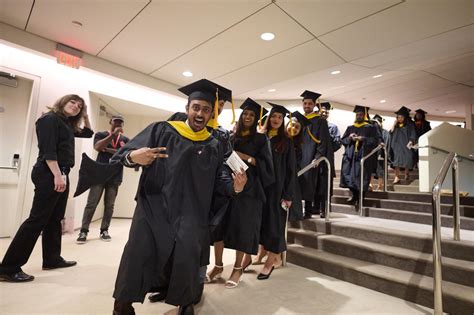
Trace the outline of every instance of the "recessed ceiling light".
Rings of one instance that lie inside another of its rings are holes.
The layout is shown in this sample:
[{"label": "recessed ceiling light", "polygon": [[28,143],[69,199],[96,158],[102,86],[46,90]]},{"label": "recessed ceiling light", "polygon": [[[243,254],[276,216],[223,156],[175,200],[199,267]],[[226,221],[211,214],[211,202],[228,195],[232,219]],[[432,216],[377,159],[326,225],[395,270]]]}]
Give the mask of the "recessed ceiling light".
[{"label": "recessed ceiling light", "polygon": [[449,110],[444,112],[447,114],[455,113],[457,111],[455,110]]},{"label": "recessed ceiling light", "polygon": [[342,72],[339,70],[334,70],[336,71],[332,71],[331,74],[334,75],[340,74]]},{"label": "recessed ceiling light", "polygon": [[385,100],[380,100],[380,103],[385,103],[387,101]]},{"label": "recessed ceiling light", "polygon": [[260,36],[262,40],[269,41],[273,40],[275,38],[275,34],[268,32],[264,33],[263,32]]},{"label": "recessed ceiling light", "polygon": [[192,77],[193,75],[193,73],[189,71],[184,71],[182,74],[183,76],[188,77]]},{"label": "recessed ceiling light", "polygon": [[384,76],[381,74],[377,74],[379,75],[374,75],[373,78],[378,78]]},{"label": "recessed ceiling light", "polygon": [[273,88],[271,89],[269,89],[268,92],[274,92],[277,90]]},{"label": "recessed ceiling light", "polygon": [[81,22],[77,21],[72,21],[72,24],[77,27],[82,27],[83,25]]}]

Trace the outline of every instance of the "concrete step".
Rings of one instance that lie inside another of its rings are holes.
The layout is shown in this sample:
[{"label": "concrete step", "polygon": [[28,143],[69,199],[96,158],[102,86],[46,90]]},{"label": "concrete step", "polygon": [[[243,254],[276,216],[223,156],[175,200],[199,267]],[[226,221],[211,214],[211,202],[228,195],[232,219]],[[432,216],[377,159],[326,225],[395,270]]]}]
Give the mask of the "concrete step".
[{"label": "concrete step", "polygon": [[[403,223],[404,229],[386,228],[387,224],[392,224],[390,220],[384,220],[365,218],[359,218],[358,224],[351,220],[345,221],[339,221],[333,218],[331,222],[327,222],[323,219],[309,219],[290,223],[290,228],[303,229],[312,232],[323,233],[328,234],[385,245],[394,246],[426,253],[431,254],[433,249],[432,244],[432,235],[421,232],[414,232],[419,224],[411,224]],[[443,238],[441,243],[443,257],[465,260],[474,262],[474,242],[465,240],[462,235],[461,241]],[[364,220],[382,222],[386,224],[370,225],[363,225]]]},{"label": "concrete step", "polygon": [[[404,201],[398,200],[371,198],[373,196],[364,198],[364,207],[391,209],[416,212],[427,213],[432,213],[433,209],[431,203],[415,201]],[[474,218],[474,206],[460,205],[460,215],[465,217]],[[441,204],[441,213],[447,215],[453,215],[454,210],[452,205],[445,204]],[[333,196],[331,202],[334,204],[349,204],[347,201],[347,197],[343,196]]]},{"label": "concrete step", "polygon": [[[395,177],[395,174],[393,173],[389,173],[388,175],[388,179],[389,181],[393,181]],[[417,174],[410,174],[409,177],[411,179],[419,179],[419,175]],[[340,179],[340,173],[336,173],[336,177],[334,177]],[[406,177],[403,175],[398,176],[402,178]]]},{"label": "concrete step", "polygon": [[[420,192],[416,193],[404,193],[388,191],[389,192],[366,192],[366,198],[388,199],[394,200],[409,201],[415,201],[429,203],[431,204],[432,198],[431,193]],[[333,195],[336,196],[343,196],[350,197],[351,194],[349,190],[344,188],[334,188]],[[474,197],[460,197],[460,204],[474,206]],[[442,195],[441,200],[442,204],[452,204],[452,196],[448,195]]]},{"label": "concrete step", "polygon": [[[399,269],[428,276],[432,276],[433,272],[433,258],[431,254],[393,246],[385,245],[333,235],[329,235],[291,228],[288,231],[288,242],[328,252],[369,262]],[[443,260],[443,267],[442,274],[444,280],[468,286],[474,286],[474,265],[472,262],[444,257]]]},{"label": "concrete step", "polygon": [[[303,267],[346,281],[410,301],[429,307],[433,307],[433,280],[431,277],[368,262],[353,258],[342,256],[316,249],[305,247],[293,244],[288,247],[287,257],[288,261]],[[474,288],[446,281],[443,281],[443,307],[444,311],[454,314],[472,314],[474,310]]]}]

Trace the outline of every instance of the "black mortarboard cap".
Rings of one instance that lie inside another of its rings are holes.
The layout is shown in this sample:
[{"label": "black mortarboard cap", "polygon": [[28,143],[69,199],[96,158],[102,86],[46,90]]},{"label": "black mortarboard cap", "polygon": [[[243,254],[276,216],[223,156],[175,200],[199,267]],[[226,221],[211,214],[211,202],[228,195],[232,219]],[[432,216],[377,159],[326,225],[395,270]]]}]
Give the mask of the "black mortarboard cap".
[{"label": "black mortarboard cap", "polygon": [[229,100],[230,102],[232,93],[231,91],[217,84],[206,79],[201,79],[178,89],[179,91],[188,96],[188,101],[195,100],[204,100],[208,102],[213,106],[214,106],[216,99],[216,92],[218,92],[219,99]]},{"label": "black mortarboard cap", "polygon": [[256,113],[256,117],[260,117],[261,109],[262,108],[263,108],[263,112],[261,116],[262,117],[268,113],[268,111],[259,104],[252,99],[251,98],[247,98],[241,105],[240,107],[243,111],[244,110],[248,109],[253,111]]},{"label": "black mortarboard cap", "polygon": [[409,114],[411,110],[408,108],[404,106],[402,106],[399,110],[395,112],[395,114],[400,115],[402,115],[406,117],[409,117]]},{"label": "black mortarboard cap", "polygon": [[328,102],[324,102],[320,104],[319,107],[321,108],[325,108],[327,110],[331,110],[333,109],[332,105]]},{"label": "black mortarboard cap", "polygon": [[419,113],[426,115],[428,113],[422,109],[418,109],[414,112]]},{"label": "black mortarboard cap", "polygon": [[368,112],[370,108],[365,106],[357,105],[353,108],[355,109],[352,111],[356,113],[361,112],[368,113]]},{"label": "black mortarboard cap", "polygon": [[373,119],[378,121],[380,122],[382,122],[386,119],[382,119],[384,118],[377,114],[375,115],[374,115]]},{"label": "black mortarboard cap", "polygon": [[277,112],[283,114],[283,118],[284,117],[291,112],[283,106],[281,105],[269,102],[267,102],[268,104],[272,106],[272,112]]},{"label": "black mortarboard cap", "polygon": [[304,115],[297,111],[291,113],[292,117],[295,117],[303,127],[311,125],[311,121],[304,116]]},{"label": "black mortarboard cap", "polygon": [[302,99],[311,99],[315,102],[321,95],[321,94],[307,90],[305,90],[300,96],[304,98]]}]

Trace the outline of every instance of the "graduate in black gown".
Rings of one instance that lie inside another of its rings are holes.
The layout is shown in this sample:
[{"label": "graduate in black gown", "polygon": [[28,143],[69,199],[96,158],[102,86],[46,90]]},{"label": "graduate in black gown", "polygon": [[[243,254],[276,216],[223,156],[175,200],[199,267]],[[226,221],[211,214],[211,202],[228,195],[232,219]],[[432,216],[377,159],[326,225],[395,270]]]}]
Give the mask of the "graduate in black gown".
[{"label": "graduate in black gown", "polygon": [[391,150],[392,154],[391,157],[392,165],[395,169],[395,176],[393,184],[398,184],[400,181],[400,169],[403,168],[405,173],[405,180],[409,180],[409,170],[413,168],[414,162],[412,147],[416,142],[416,133],[414,124],[410,117],[409,111],[411,110],[403,106],[395,113],[397,117],[390,132],[391,136]]},{"label": "graduate in black gown", "polygon": [[[233,270],[230,277],[226,283],[226,288],[233,288],[237,287],[242,277],[244,268],[242,267],[244,254],[257,254],[259,241],[263,205],[266,200],[264,189],[274,182],[273,164],[269,140],[265,134],[257,131],[258,118],[263,116],[267,111],[252,99],[247,98],[240,107],[243,111],[239,118],[236,130],[231,139],[234,150],[249,167],[246,172],[248,180],[243,191],[235,198],[230,203],[225,222],[223,241],[213,243],[215,251],[221,253],[223,247],[236,250],[236,257]],[[208,275],[211,282],[220,277],[224,269],[222,257],[216,257],[215,266]],[[244,262],[246,268],[251,263],[251,259],[249,255]]]},{"label": "graduate in black gown", "polygon": [[[318,113],[314,111],[317,99],[321,96],[321,94],[306,90],[301,95],[303,98],[302,102],[305,117],[311,122],[311,125],[303,129],[303,146],[301,162],[303,168],[314,160],[323,156],[328,158],[333,165],[333,151],[327,121],[321,117]],[[304,211],[305,218],[311,218],[311,214],[319,214],[315,209],[314,204],[319,203],[321,198],[326,198],[320,196],[325,196],[324,187],[328,184],[318,185],[318,180],[327,181],[327,174],[325,178],[323,173],[320,178],[320,171],[325,167],[323,162],[320,166],[303,174],[299,179],[303,199],[305,202]]]},{"label": "graduate in black gown", "polygon": [[[385,150],[380,150],[375,156],[377,157],[377,165],[374,178],[378,180],[377,191],[383,191],[384,187],[385,158]],[[383,128],[383,121],[386,120],[379,115],[377,113],[373,118],[374,124],[382,138],[381,143],[383,143],[387,149],[387,154],[390,147],[390,134],[387,130]]]},{"label": "graduate in black gown", "polygon": [[307,127],[311,125],[311,122],[303,115],[300,112],[296,111],[291,114],[290,121],[287,125],[287,132],[292,139],[292,143],[295,154],[296,168],[294,185],[295,189],[293,201],[289,211],[289,222],[299,221],[303,219],[303,214],[302,197],[301,188],[298,181],[297,172],[304,166],[301,164],[302,154],[302,144],[303,134],[302,130]]},{"label": "graduate in black gown", "polygon": [[[349,198],[348,202],[353,203],[357,203],[359,198],[361,174],[360,160],[378,145],[377,131],[374,125],[368,121],[368,108],[366,107],[357,105],[354,109],[356,115],[356,119],[353,125],[349,126],[346,130],[342,138],[342,143],[345,148],[342,161],[340,187],[345,188],[349,188],[352,194],[352,198]],[[366,168],[364,164],[364,191],[367,191],[371,173],[370,168]]]},{"label": "graduate in black gown", "polygon": [[122,148],[113,158],[128,167],[144,165],[136,197],[137,204],[131,226],[128,241],[124,248],[113,295],[115,299],[114,314],[134,314],[132,302],[143,302],[146,292],[167,290],[166,303],[180,306],[179,314],[193,314],[193,303],[199,290],[199,268],[209,262],[203,260],[202,252],[207,250],[209,236],[209,213],[213,196],[216,192],[229,197],[237,196],[245,184],[246,180],[245,172],[237,174],[230,174],[230,170],[224,164],[224,153],[220,144],[205,128],[213,112],[217,85],[204,79],[179,89],[189,97],[186,107],[187,121],[162,122],[152,123]]},{"label": "graduate in black gown", "polygon": [[272,151],[275,178],[275,182],[265,188],[266,200],[264,204],[262,218],[260,243],[268,254],[267,259],[257,279],[262,280],[268,279],[273,270],[275,265],[281,261],[280,254],[286,251],[286,243],[285,234],[288,212],[293,200],[294,196],[296,176],[296,165],[295,154],[291,139],[287,136],[284,123],[285,116],[290,113],[285,107],[273,103],[269,103],[272,107],[265,124],[267,137],[269,137]]},{"label": "graduate in black gown", "polygon": [[[420,137],[432,129],[429,121],[426,120],[426,116],[427,112],[422,109],[419,109],[415,111],[414,123],[415,121],[416,142],[418,143]],[[417,166],[418,164],[419,158],[419,154],[418,150],[413,150],[414,156],[414,165]]]}]

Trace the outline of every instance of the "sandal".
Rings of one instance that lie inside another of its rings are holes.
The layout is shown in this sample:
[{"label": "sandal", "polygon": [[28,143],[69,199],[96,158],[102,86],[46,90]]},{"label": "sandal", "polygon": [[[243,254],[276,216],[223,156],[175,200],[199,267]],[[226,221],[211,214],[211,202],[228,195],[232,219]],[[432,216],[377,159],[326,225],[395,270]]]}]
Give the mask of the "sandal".
[{"label": "sandal", "polygon": [[[205,281],[205,283],[210,283],[214,282],[214,281],[222,278],[222,273],[224,269],[224,266],[215,265],[212,271],[208,274],[206,274]],[[220,269],[221,271],[217,273],[211,278],[210,276],[216,268]]]},{"label": "sandal", "polygon": [[[242,280],[243,276],[243,270],[242,272],[237,282],[236,282],[232,280],[227,280],[225,284],[225,288],[230,289],[236,288]],[[238,267],[238,268],[235,267],[232,269],[237,270],[242,270],[242,267]]]}]

